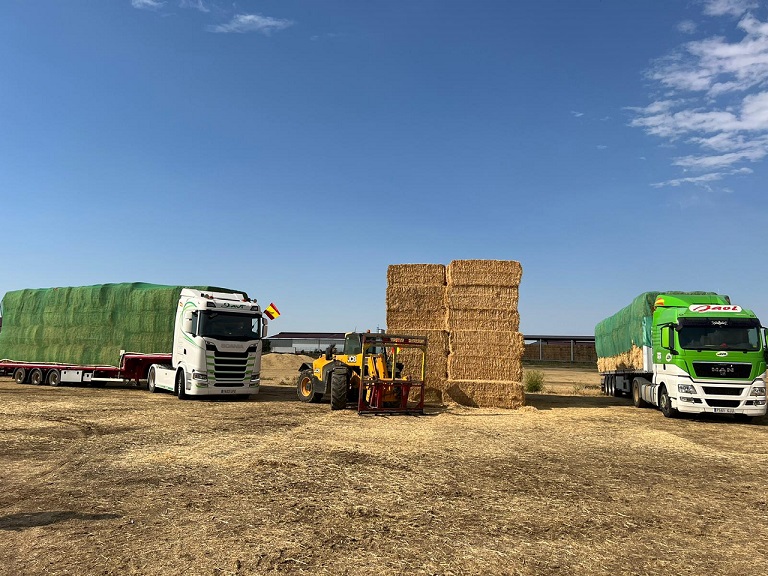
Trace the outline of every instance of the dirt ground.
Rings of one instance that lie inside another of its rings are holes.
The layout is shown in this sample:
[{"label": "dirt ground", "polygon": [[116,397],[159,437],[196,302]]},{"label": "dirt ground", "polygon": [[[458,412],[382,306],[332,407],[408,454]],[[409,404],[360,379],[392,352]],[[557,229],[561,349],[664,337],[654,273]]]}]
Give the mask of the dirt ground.
[{"label": "dirt ground", "polygon": [[674,574],[765,575],[768,531],[768,421],[762,418],[747,426],[726,418],[665,418],[655,409],[634,409],[629,400],[598,395],[599,378],[593,370],[543,368],[545,393],[527,396],[527,407],[514,411],[430,405],[425,416],[358,416],[354,410],[331,412],[328,404],[302,404],[296,398],[293,381],[299,357],[265,356],[261,395],[249,401],[181,401],[168,394],[125,387],[35,387],[0,378],[0,536],[0,574],[154,575],[299,574],[355,575],[424,574]]}]

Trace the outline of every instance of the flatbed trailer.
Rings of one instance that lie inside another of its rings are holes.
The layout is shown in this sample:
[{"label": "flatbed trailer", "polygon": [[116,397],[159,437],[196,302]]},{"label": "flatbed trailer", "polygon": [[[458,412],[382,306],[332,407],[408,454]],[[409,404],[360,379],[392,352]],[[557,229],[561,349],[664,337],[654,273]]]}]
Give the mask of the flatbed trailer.
[{"label": "flatbed trailer", "polygon": [[0,360],[0,375],[10,376],[19,384],[48,385],[57,386],[61,383],[84,383],[96,386],[102,386],[108,383],[127,383],[132,382],[138,385],[143,380],[147,379],[150,367],[154,364],[171,365],[172,354],[150,354],[121,352],[119,366],[99,365],[81,365],[66,363],[27,362],[8,360]]}]

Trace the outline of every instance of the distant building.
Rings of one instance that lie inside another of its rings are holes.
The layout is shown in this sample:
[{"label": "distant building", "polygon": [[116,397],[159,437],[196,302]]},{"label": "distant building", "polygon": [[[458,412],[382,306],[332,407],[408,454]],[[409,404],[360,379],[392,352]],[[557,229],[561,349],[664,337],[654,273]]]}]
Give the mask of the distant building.
[{"label": "distant building", "polygon": [[319,351],[325,351],[329,345],[335,345],[339,353],[343,350],[344,340],[344,333],[323,333],[301,332],[282,332],[267,338],[270,343],[272,352],[279,353],[309,353]]}]

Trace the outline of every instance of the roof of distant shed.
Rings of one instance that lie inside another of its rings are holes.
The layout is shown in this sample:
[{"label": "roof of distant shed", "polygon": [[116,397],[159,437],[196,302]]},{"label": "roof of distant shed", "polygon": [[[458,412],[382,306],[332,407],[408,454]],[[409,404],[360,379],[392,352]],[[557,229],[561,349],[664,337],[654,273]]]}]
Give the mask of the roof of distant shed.
[{"label": "roof of distant shed", "polygon": [[345,333],[300,332],[281,332],[273,336],[268,337],[269,340],[303,340],[326,339],[343,340],[345,337]]}]

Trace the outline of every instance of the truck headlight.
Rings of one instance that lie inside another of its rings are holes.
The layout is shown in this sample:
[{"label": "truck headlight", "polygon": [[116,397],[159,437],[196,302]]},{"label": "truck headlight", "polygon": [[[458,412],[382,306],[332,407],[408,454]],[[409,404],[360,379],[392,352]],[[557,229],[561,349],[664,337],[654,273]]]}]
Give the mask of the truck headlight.
[{"label": "truck headlight", "polygon": [[195,380],[208,382],[208,377],[206,373],[197,372],[193,372],[192,378]]},{"label": "truck headlight", "polygon": [[690,384],[678,384],[678,391],[679,393],[690,394],[696,394],[696,390],[694,386]]},{"label": "truck headlight", "polygon": [[766,388],[763,386],[753,386],[750,395],[753,396],[765,396],[766,392]]}]

